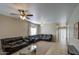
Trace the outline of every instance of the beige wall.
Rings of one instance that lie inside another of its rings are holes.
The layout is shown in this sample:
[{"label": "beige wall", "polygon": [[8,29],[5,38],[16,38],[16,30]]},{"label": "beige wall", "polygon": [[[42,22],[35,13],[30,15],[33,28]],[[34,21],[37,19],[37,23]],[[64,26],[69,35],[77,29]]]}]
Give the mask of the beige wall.
[{"label": "beige wall", "polygon": [[28,34],[28,22],[20,20],[21,19],[17,19],[10,17],[2,15],[0,15],[0,39],[3,38],[11,37],[18,36],[27,36]]},{"label": "beige wall", "polygon": [[52,24],[41,24],[41,33],[44,34],[56,34],[56,24],[54,23],[50,23]]}]

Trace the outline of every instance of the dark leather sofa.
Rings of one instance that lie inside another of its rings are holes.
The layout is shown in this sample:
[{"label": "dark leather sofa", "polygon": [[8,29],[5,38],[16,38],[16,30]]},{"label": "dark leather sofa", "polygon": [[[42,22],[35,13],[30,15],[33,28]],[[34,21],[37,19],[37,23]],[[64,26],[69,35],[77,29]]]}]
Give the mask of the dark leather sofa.
[{"label": "dark leather sofa", "polygon": [[2,48],[3,52],[6,52],[6,54],[11,54],[19,50],[28,45],[29,45],[29,41],[26,41],[28,40],[21,38],[23,37],[11,37],[13,38],[9,38],[1,39]]},{"label": "dark leather sofa", "polygon": [[52,41],[53,36],[51,35],[53,34],[40,34],[38,35],[33,35],[28,37],[28,38],[30,41],[31,42],[44,41]]},{"label": "dark leather sofa", "polygon": [[34,35],[23,38],[22,36],[18,37],[7,38],[1,39],[1,44],[3,52],[8,52],[6,54],[8,55],[13,53],[31,44],[39,41],[52,41],[52,35],[50,34],[51,35],[45,34],[41,34],[37,35]]}]

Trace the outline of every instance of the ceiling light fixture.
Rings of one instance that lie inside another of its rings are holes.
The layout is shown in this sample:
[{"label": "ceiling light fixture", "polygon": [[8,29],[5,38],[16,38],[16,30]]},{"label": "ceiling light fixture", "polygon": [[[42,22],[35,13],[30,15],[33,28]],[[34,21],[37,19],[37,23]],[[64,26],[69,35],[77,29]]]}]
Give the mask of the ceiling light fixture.
[{"label": "ceiling light fixture", "polygon": [[26,13],[25,15],[24,10],[18,10],[20,13],[20,18],[23,20],[27,19],[26,18]]},{"label": "ceiling light fixture", "polygon": [[23,21],[24,20],[27,18],[24,16],[20,15],[20,17]]},{"label": "ceiling light fixture", "polygon": [[[31,16],[32,18],[33,14],[29,14],[27,10],[22,10],[18,9],[19,13],[20,14],[12,13],[9,14],[13,15],[19,15],[19,18],[23,20],[30,19]],[[26,14],[26,12],[27,12],[27,13]]]}]

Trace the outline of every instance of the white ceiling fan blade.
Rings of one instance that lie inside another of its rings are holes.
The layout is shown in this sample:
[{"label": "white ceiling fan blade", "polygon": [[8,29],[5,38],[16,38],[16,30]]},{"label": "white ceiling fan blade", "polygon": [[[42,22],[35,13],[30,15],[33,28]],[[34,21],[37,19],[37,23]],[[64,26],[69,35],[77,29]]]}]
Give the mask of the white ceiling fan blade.
[{"label": "white ceiling fan blade", "polygon": [[11,13],[9,14],[13,15],[17,15],[19,14]]}]

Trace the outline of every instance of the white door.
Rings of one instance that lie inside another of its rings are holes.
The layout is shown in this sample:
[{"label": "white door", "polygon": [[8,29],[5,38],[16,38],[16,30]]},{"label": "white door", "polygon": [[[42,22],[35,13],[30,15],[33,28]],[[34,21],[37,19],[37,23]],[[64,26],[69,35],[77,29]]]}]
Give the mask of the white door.
[{"label": "white door", "polygon": [[66,28],[60,28],[59,31],[59,42],[64,45],[65,43],[66,45]]}]

